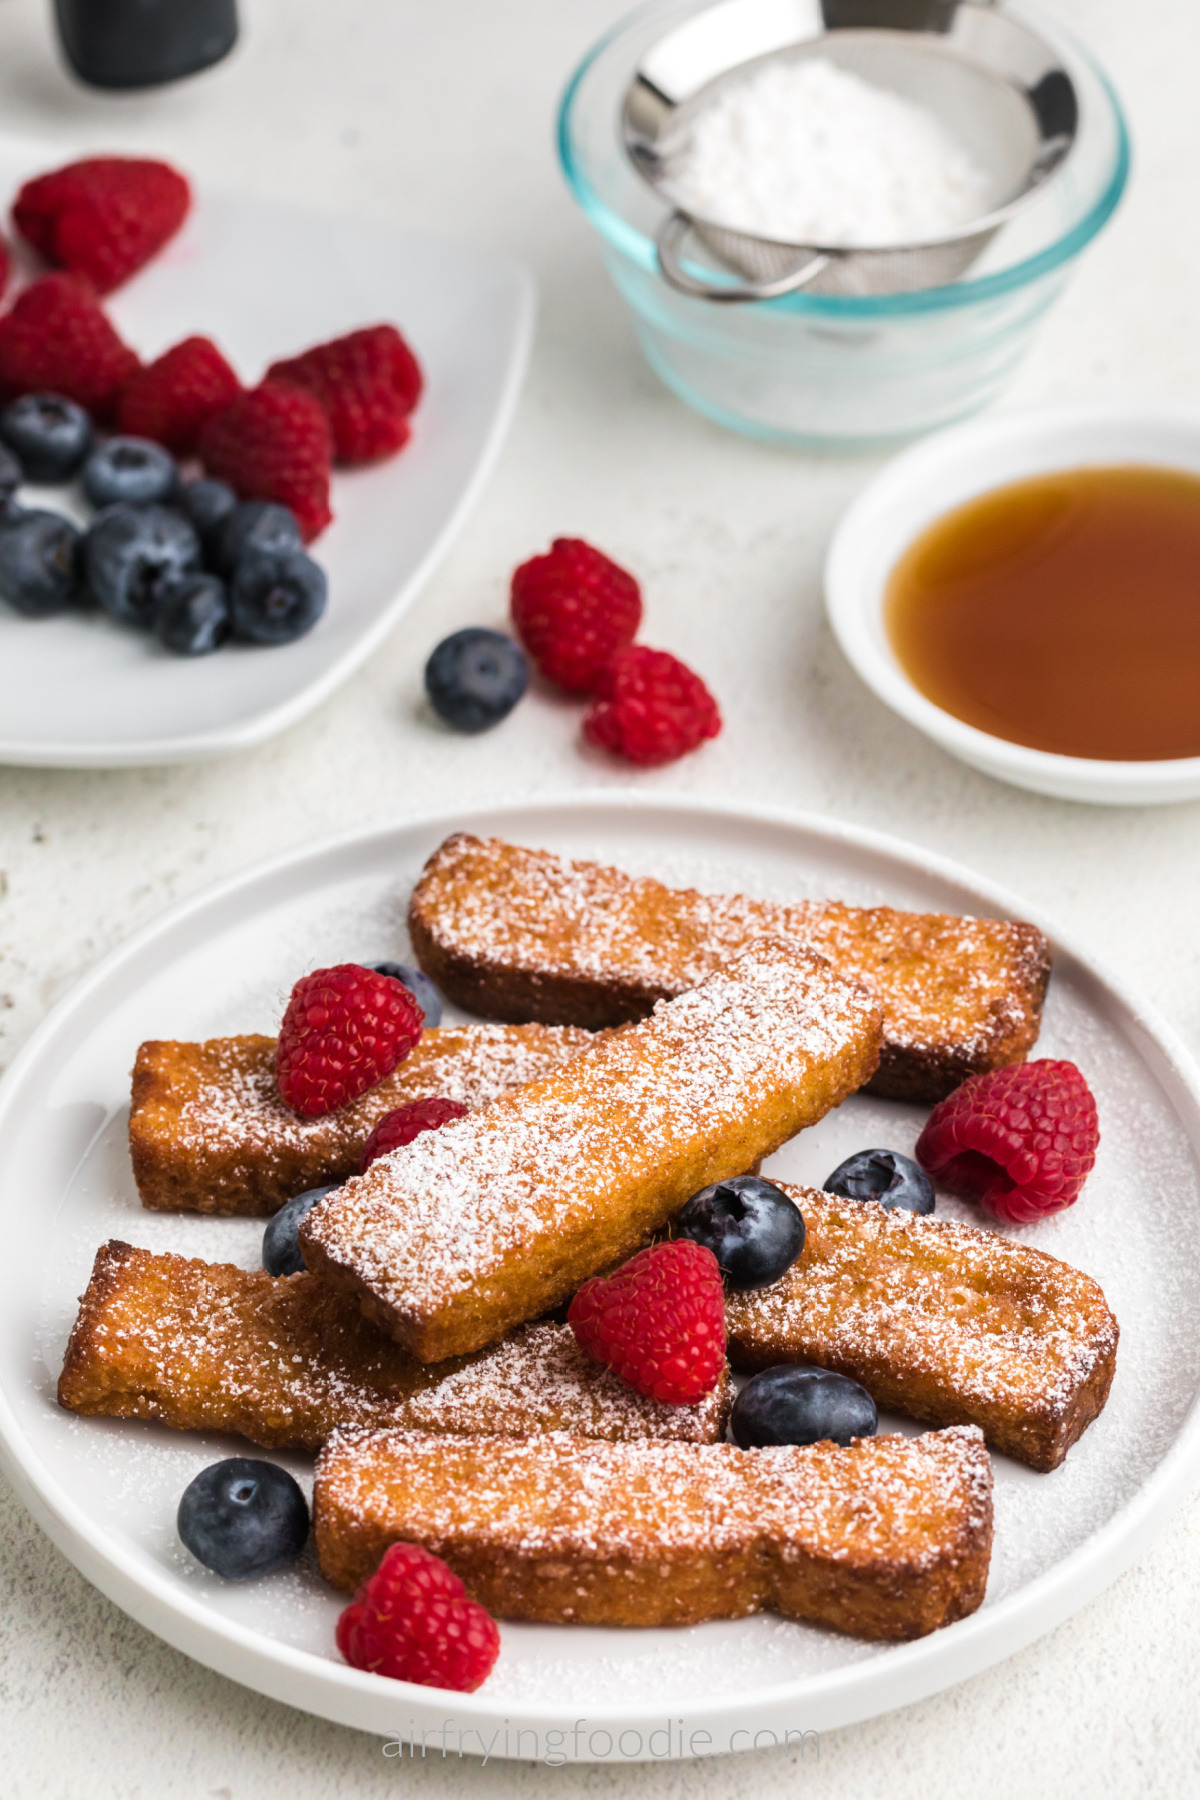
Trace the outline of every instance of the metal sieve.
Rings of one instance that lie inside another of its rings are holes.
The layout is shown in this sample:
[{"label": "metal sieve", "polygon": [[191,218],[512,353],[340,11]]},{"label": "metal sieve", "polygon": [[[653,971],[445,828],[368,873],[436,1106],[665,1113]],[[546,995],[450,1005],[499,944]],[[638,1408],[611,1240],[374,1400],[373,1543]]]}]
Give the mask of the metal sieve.
[{"label": "metal sieve", "polygon": [[[990,0],[723,0],[667,33],[644,57],[625,95],[621,122],[624,147],[636,170],[671,208],[656,236],[659,267],[669,285],[687,294],[725,302],[773,298],[802,289],[826,295],[875,295],[914,291],[952,282],[962,275],[1000,228],[1037,196],[1049,175],[1060,167],[1074,141],[1079,110],[1074,85],[1050,46],[1026,25]],[[990,178],[987,211],[948,234],[916,242],[876,247],[774,241],[684,209],[671,195],[672,168],[695,118],[720,92],[769,63],[818,57],[930,110]],[[710,273],[685,256],[690,240],[698,240],[723,267]]]}]

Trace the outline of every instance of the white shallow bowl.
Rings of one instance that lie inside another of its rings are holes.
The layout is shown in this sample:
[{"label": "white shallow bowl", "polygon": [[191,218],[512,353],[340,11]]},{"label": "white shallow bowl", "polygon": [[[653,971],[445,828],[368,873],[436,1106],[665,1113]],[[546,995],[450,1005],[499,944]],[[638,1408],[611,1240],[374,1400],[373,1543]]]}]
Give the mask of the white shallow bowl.
[{"label": "white shallow bowl", "polygon": [[[390,320],[402,328],[424,367],[426,385],[409,444],[398,457],[361,469],[334,472],[334,522],[311,548],[330,578],[327,612],[308,635],[288,646],[227,645],[212,656],[183,659],[164,650],[154,638],[91,612],[30,621],[0,602],[0,763],[100,768],[196,760],[254,745],[296,722],[334,691],[384,640],[433,572],[480,492],[497,456],[517,401],[531,342],[535,307],[533,280],[519,263],[494,252],[252,199],[198,191],[186,226],[158,257],[105,303],[124,337],[147,361],[196,331],[214,337],[248,385],[258,381],[269,362],[363,325]],[[69,159],[51,146],[0,138],[1,210],[23,179]],[[30,504],[62,507],[69,490],[28,488],[21,495]]]},{"label": "white shallow bowl", "polygon": [[984,772],[1027,789],[1064,799],[1119,805],[1154,804],[1200,798],[1200,757],[1136,762],[1070,757],[1015,744],[969,725],[939,707],[916,688],[892,649],[884,623],[884,600],[889,574],[912,541],[945,512],[993,488],[1045,472],[1084,466],[1149,464],[1200,474],[1200,410],[1170,405],[1079,405],[994,417],[949,429],[900,454],[862,492],[841,519],[830,548],[825,569],[826,605],[832,628],[847,659],[883,702],[951,753]]},{"label": "white shallow bowl", "polygon": [[[1007,1234],[1060,1256],[1100,1280],[1123,1330],[1110,1404],[1059,1469],[1045,1476],[995,1456],[996,1539],[985,1605],[973,1616],[909,1645],[874,1645],[769,1616],[676,1629],[625,1630],[504,1624],[500,1662],[478,1694],[454,1695],[374,1677],[343,1665],[333,1647],[339,1600],[320,1580],[311,1557],[258,1583],[223,1584],[184,1553],[173,1530],[178,1497],[189,1479],[218,1457],[246,1453],[240,1440],[62,1413],[53,1397],[67,1335],[97,1246],[108,1237],[252,1268],[258,1265],[263,1221],[149,1213],[139,1208],[127,1152],[128,1071],[141,1038],[275,1030],[285,994],[301,970],[345,959],[403,955],[405,902],[425,856],[454,828],[493,833],[677,881],[780,898],[843,894],[848,900],[1000,915],[1025,908],[951,864],[881,836],[783,812],[603,795],[418,819],[293,851],[176,907],[99,966],[46,1020],[0,1084],[0,1461],[34,1516],[89,1579],[139,1621],[188,1654],[263,1694],[379,1735],[428,1733],[429,1748],[546,1760],[624,1761],[726,1751],[773,1755],[793,1732],[829,1730],[936,1693],[1011,1654],[1082,1606],[1124,1568],[1195,1485],[1200,1456],[1195,1344],[1200,1333],[1200,1092],[1196,1070],[1160,1021],[1060,939],[1039,1053],[1078,1059],[1097,1095],[1104,1137],[1083,1198],[1064,1214]],[[911,1154],[927,1109],[858,1094],[768,1162],[778,1176],[817,1185],[854,1150],[881,1143]],[[983,1222],[972,1208],[940,1197],[939,1214]],[[309,1484],[312,1458],[275,1455]],[[888,1417],[883,1428],[919,1432],[911,1422]]]}]

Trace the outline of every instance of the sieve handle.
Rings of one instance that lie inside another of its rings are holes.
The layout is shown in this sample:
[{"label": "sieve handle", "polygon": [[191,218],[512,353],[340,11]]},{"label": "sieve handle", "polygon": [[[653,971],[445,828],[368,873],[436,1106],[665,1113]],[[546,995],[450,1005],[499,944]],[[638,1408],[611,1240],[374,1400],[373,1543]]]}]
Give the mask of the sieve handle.
[{"label": "sieve handle", "polygon": [[785,276],[769,282],[745,282],[734,284],[707,281],[688,272],[682,262],[683,245],[692,227],[692,219],[685,213],[677,211],[667,216],[657,234],[656,247],[659,269],[667,283],[678,291],[688,295],[721,302],[742,302],[776,298],[802,289],[828,266],[833,259],[827,254],[816,252],[798,269]]}]

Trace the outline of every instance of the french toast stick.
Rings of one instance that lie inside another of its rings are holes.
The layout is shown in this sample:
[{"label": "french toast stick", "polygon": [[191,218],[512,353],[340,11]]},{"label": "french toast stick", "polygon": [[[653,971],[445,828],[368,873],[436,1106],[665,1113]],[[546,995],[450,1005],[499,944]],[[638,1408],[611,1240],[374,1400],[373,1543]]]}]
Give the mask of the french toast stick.
[{"label": "french toast stick", "polygon": [[1105,1404],[1113,1377],[1120,1331],[1100,1288],[1090,1277],[1042,1251],[987,1230],[784,1185],[803,1213],[807,1230],[804,1252],[790,1271],[766,1289],[729,1293],[726,1310],[729,1355],[735,1369],[754,1372],[780,1363],[809,1362],[850,1376],[867,1388],[877,1403],[933,1424],[977,1424],[991,1446],[1043,1472],[1055,1468]]},{"label": "french toast stick", "polygon": [[176,1429],[237,1433],[266,1448],[316,1450],[336,1428],[394,1425],[439,1432],[516,1435],[565,1430],[581,1436],[715,1442],[723,1436],[733,1394],[727,1373],[713,1393],[691,1406],[669,1406],[639,1395],[580,1349],[568,1327],[544,1324],[527,1327],[492,1350],[427,1371],[366,1320],[354,1302],[328,1289],[307,1272],[284,1278],[111,1242],[101,1247],[70,1339],[58,1390],[60,1405],[80,1415],[154,1419]]},{"label": "french toast stick", "polygon": [[134,1175],[143,1206],[151,1210],[266,1216],[307,1188],[341,1181],[358,1171],[362,1148],[372,1129],[386,1113],[409,1101],[437,1094],[477,1108],[510,1087],[542,1076],[591,1043],[591,1034],[571,1027],[492,1025],[430,1027],[394,1074],[350,1104],[322,1117],[301,1118],[278,1095],[274,1071],[275,1038],[257,1034],[198,1042],[150,1041],[140,1046],[133,1073],[129,1139]]},{"label": "french toast stick", "polygon": [[452,999],[480,1017],[602,1027],[644,1017],[656,1001],[694,986],[752,939],[765,933],[792,938],[828,958],[842,975],[876,986],[884,1006],[884,1040],[871,1091],[896,1097],[936,1102],[970,1075],[1022,1060],[1036,1040],[1050,967],[1047,941],[1031,924],[853,906],[833,901],[780,904],[739,895],[707,895],[499,841],[458,834],[448,838],[427,862],[410,901],[408,928],[419,963]]},{"label": "french toast stick", "polygon": [[447,1561],[475,1598],[500,1618],[629,1626],[685,1625],[771,1610],[867,1638],[899,1640],[919,1636],[974,1611],[984,1597],[992,1534],[991,1470],[981,1435],[969,1427],[912,1438],[891,1435],[852,1442],[746,1451],[729,1445],[605,1444],[561,1436],[533,1439],[446,1437],[392,1431],[335,1435],[317,1463],[313,1520],[321,1571],[335,1587],[349,1594],[373,1573],[389,1543],[418,1542]]},{"label": "french toast stick", "polygon": [[589,1048],[541,1080],[502,1095],[489,1105],[384,1157],[306,1214],[299,1231],[306,1266],[332,1285],[356,1295],[365,1312],[422,1361],[433,1362],[494,1343],[513,1326],[548,1311],[596,1271],[634,1250],[704,1185],[747,1169],[854,1092],[876,1067],[881,1013],[873,994],[838,976],[824,959],[781,939],[761,939],[697,987]]}]

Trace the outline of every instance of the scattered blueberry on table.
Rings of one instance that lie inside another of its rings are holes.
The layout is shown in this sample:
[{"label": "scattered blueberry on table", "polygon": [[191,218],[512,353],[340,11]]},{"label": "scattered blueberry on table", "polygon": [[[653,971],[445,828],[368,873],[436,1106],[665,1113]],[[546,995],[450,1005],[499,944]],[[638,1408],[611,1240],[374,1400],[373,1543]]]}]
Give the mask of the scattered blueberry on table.
[{"label": "scattered blueberry on table", "polygon": [[675,1232],[711,1250],[731,1287],[739,1289],[757,1289],[774,1283],[795,1261],[803,1250],[806,1232],[801,1210],[777,1185],[758,1177],[741,1175],[706,1187],[690,1199],[676,1219]]},{"label": "scattered blueberry on table", "polygon": [[450,635],[437,645],[427,661],[424,677],[427,695],[435,712],[451,729],[472,734],[482,732],[501,722],[522,698],[528,684],[528,665],[522,649],[506,635],[486,628],[465,628]]},{"label": "scattered blueberry on table", "polygon": [[177,1531],[182,1542],[203,1566],[228,1580],[240,1581],[267,1574],[295,1560],[302,1550],[309,1532],[309,1510],[303,1493],[293,1476],[277,1465],[257,1459],[233,1457],[206,1468],[185,1489],[177,1513]]},{"label": "scattered blueberry on table", "polygon": [[887,1149],[872,1149],[857,1153],[844,1161],[823,1182],[824,1191],[859,1201],[879,1201],[886,1210],[903,1210],[922,1215],[932,1213],[936,1207],[934,1189],[925,1171],[912,1159]]},{"label": "scattered blueberry on table", "polygon": [[287,1201],[271,1218],[264,1232],[262,1251],[262,1266],[268,1274],[278,1277],[301,1272],[305,1267],[298,1240],[298,1232],[301,1219],[339,1185],[334,1183],[307,1190]]},{"label": "scattered blueberry on table", "polygon": [[806,1445],[828,1440],[845,1447],[854,1439],[875,1435],[878,1421],[876,1405],[865,1389],[851,1378],[811,1365],[789,1365],[774,1366],[754,1376],[737,1396],[731,1416],[731,1429],[735,1442],[742,1448],[785,1445]]}]

